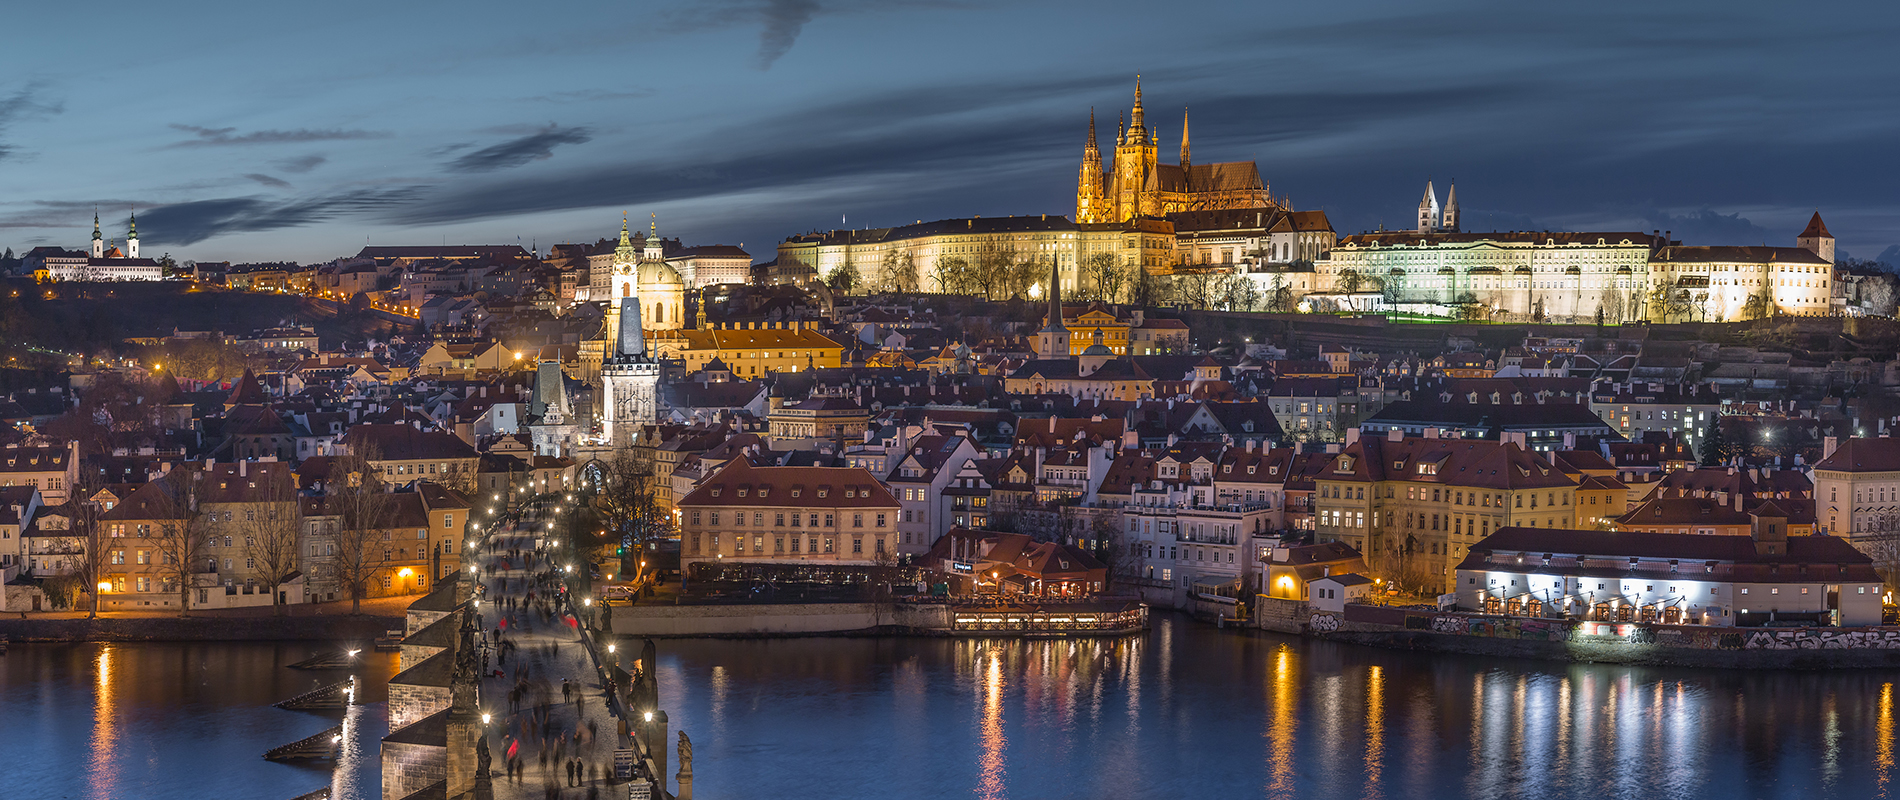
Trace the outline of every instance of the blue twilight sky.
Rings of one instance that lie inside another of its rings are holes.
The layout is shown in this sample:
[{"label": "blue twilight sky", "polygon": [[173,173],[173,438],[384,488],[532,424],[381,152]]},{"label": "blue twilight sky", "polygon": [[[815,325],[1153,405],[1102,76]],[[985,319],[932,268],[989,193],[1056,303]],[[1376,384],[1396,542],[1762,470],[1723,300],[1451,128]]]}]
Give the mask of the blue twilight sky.
[{"label": "blue twilight sky", "polygon": [[1325,208],[1341,233],[1410,223],[1425,180],[1458,181],[1467,229],[1672,230],[1691,243],[1788,244],[1817,208],[1848,254],[1899,261],[1900,9],[1890,2],[1232,2],[992,2],[988,0],[740,0],[510,3],[338,2],[12,3],[0,52],[0,246],[85,245],[96,205],[111,236],[123,236],[127,209],[137,207],[145,252],[202,260],[326,260],[372,244],[563,242],[613,235],[623,210],[691,243],[741,243],[761,261],[789,233],[971,215],[1069,214],[1088,112],[1097,111],[1106,144],[1141,72],[1150,126],[1159,126],[1164,160],[1177,153],[1183,107],[1191,107],[1195,161],[1256,159],[1273,192],[1301,209]]}]

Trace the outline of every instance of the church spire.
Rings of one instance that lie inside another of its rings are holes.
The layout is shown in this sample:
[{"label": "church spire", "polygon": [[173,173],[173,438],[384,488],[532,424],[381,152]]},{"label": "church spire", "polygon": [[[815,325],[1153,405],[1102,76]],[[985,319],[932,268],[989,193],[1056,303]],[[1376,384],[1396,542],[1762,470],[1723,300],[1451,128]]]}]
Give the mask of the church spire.
[{"label": "church spire", "polygon": [[645,243],[645,261],[663,261],[664,257],[660,238],[657,232],[657,213],[653,211],[650,215],[650,227]]},{"label": "church spire", "polygon": [[1059,262],[1052,258],[1051,267],[1051,274],[1049,286],[1049,302],[1048,321],[1044,328],[1044,332],[1061,331],[1066,333],[1067,329],[1063,324],[1063,319],[1060,289],[1060,273]]},{"label": "church spire", "polygon": [[632,302],[622,302],[621,306],[617,339],[616,355],[623,359],[644,357],[645,353],[639,298],[631,297]]},{"label": "church spire", "polygon": [[620,234],[619,247],[631,247],[627,215],[624,211],[623,213],[623,223],[622,230]]},{"label": "church spire", "polygon": [[91,256],[94,258],[103,258],[105,253],[105,247],[101,230],[98,212],[95,206],[95,227],[92,235],[91,248]]},{"label": "church spire", "polygon": [[1183,122],[1180,157],[1180,163],[1185,169],[1190,163],[1190,148],[1189,135],[1188,112],[1184,106]]},{"label": "church spire", "polygon": [[1140,84],[1140,76],[1137,75],[1134,104],[1130,114],[1129,126],[1132,136],[1131,141],[1137,143],[1146,137],[1146,130],[1144,112],[1142,104],[1142,92]]},{"label": "church spire", "polygon": [[1097,144],[1096,135],[1095,116],[1093,107],[1091,107],[1089,121],[1087,142],[1085,148],[1085,152],[1092,153],[1099,152]]},{"label": "church spire", "polygon": [[100,218],[97,209],[95,209],[95,224],[92,239],[96,241],[103,239],[100,224]]}]

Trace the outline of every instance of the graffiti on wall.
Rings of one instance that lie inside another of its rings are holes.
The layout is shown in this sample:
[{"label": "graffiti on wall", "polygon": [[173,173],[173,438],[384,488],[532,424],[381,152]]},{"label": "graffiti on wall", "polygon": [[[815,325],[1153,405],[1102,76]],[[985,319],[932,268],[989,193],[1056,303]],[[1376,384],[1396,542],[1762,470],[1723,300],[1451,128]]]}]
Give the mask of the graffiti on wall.
[{"label": "graffiti on wall", "polygon": [[1309,630],[1316,633],[1328,633],[1338,631],[1340,624],[1339,617],[1333,614],[1324,612],[1313,612],[1309,620]]},{"label": "graffiti on wall", "polygon": [[1569,637],[1570,627],[1566,621],[1507,617],[1491,617],[1441,614],[1431,618],[1429,629],[1435,633],[1535,640],[1564,641]]},{"label": "graffiti on wall", "polygon": [[1900,630],[1843,630],[1803,629],[1799,630],[1757,631],[1747,634],[1745,649],[1775,650],[1824,649],[1900,649]]}]

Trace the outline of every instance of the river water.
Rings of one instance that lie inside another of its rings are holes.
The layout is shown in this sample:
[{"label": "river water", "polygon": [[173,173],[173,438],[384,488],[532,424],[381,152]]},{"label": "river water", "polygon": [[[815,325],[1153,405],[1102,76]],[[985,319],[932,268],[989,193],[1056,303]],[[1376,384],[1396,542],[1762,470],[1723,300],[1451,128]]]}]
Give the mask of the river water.
[{"label": "river water", "polygon": [[[1095,641],[832,639],[661,641],[662,705],[695,742],[695,797],[716,800],[794,796],[882,798],[1880,798],[1897,796],[1895,672],[1784,673],[1593,666],[1402,653],[1267,634],[1222,631],[1162,613],[1146,637]],[[0,798],[289,798],[329,782],[329,770],[268,763],[261,752],[335,724],[333,716],[268,707],[330,676],[283,668],[314,650],[305,644],[17,645],[0,660]],[[383,730],[379,688],[350,727],[353,745],[338,776],[340,797],[376,797],[372,751]],[[386,679],[393,659],[380,655],[369,671],[374,684]]]}]

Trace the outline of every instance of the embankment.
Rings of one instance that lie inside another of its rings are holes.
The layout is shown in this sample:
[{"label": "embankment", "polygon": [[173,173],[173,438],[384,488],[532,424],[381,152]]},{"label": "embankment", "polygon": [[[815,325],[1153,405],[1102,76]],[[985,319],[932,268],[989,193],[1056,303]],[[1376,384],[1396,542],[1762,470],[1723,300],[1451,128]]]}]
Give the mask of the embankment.
[{"label": "embankment", "polygon": [[615,607],[612,619],[613,632],[620,635],[661,637],[765,637],[870,633],[903,633],[937,635],[950,633],[949,611],[947,606],[876,603],[815,603],[811,604],[665,605]]},{"label": "embankment", "polygon": [[44,642],[241,641],[329,640],[369,642],[387,630],[403,628],[402,617],[340,616],[277,617],[153,617],[88,619],[80,618],[0,618],[0,635],[16,642]]}]

